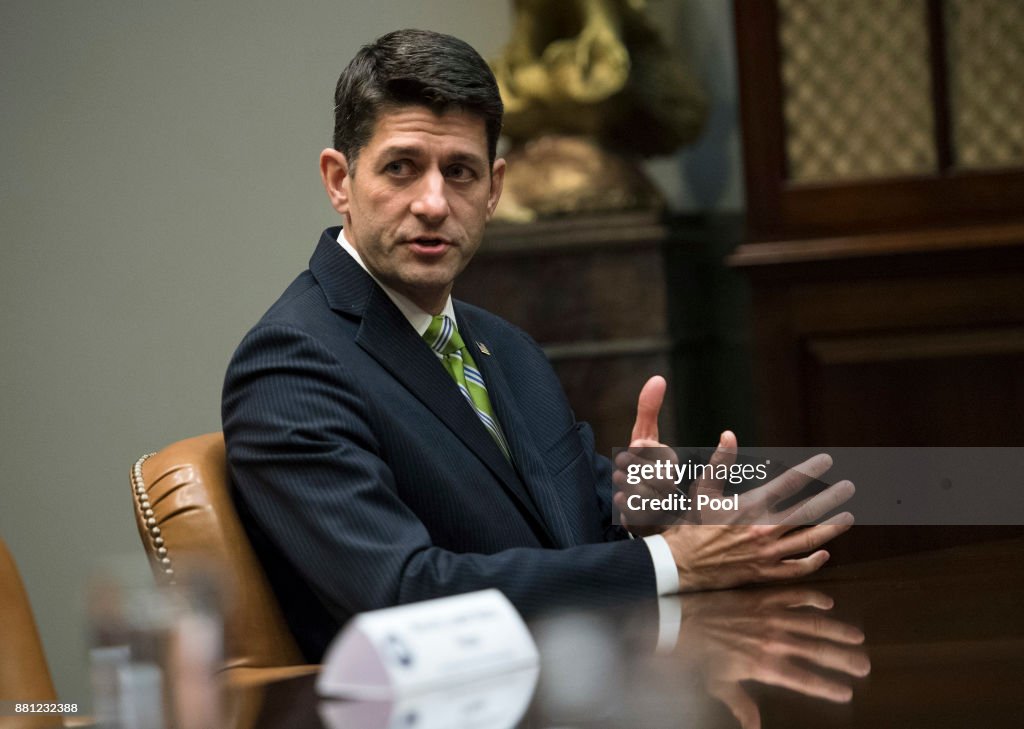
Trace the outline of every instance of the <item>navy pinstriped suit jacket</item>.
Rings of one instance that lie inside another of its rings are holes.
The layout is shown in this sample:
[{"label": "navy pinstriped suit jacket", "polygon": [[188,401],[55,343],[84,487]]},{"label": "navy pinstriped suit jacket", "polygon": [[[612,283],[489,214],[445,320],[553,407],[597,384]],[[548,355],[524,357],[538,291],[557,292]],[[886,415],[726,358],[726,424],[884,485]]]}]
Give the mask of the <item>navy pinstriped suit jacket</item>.
[{"label": "navy pinstriped suit jacket", "polygon": [[317,662],[339,627],[355,612],[490,587],[499,587],[524,614],[567,601],[601,602],[605,596],[654,596],[655,576],[648,549],[642,541],[621,540],[622,531],[610,526],[610,466],[595,454],[590,426],[576,422],[554,373],[539,347],[519,329],[478,308],[455,301],[459,330],[483,373],[495,411],[509,440],[515,466],[505,459],[434,354],[365,271],[339,247],[337,228],[324,231],[307,270],[297,278],[239,345],[226,374],[222,411],[235,503],[306,659]]}]

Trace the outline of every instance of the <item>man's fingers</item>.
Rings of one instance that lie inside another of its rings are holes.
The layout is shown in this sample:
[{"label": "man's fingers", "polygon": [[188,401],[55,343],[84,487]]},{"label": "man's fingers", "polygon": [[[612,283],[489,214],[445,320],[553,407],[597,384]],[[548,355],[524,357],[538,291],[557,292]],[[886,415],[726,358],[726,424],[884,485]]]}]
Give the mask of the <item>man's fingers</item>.
[{"label": "man's fingers", "polygon": [[709,459],[709,463],[716,465],[723,464],[728,466],[735,463],[738,449],[738,444],[735,434],[729,430],[721,432],[719,443]]},{"label": "man's fingers", "polygon": [[626,492],[654,498],[662,497],[677,490],[676,475],[671,466],[678,461],[673,450],[660,444],[656,447],[645,447],[634,452],[633,448],[619,452],[614,459],[615,469],[612,475],[613,483],[619,493]]},{"label": "man's fingers", "polygon": [[[628,475],[623,471],[617,470],[612,473],[612,481],[616,489],[614,495],[625,505],[629,496],[638,495],[642,498],[661,498],[675,491],[674,485],[670,482],[645,481],[635,484],[631,484],[627,481]],[[620,507],[625,511],[627,506]]]},{"label": "man's fingers", "polygon": [[[800,587],[782,588],[766,589],[760,597],[759,606],[763,608],[773,607],[784,608],[813,607],[822,610],[830,610],[834,605],[834,600],[829,596],[817,590]],[[751,593],[756,596],[757,592]]]},{"label": "man's fingers", "polygon": [[829,470],[832,465],[832,457],[823,453],[814,456],[798,465],[787,470],[757,490],[770,506],[796,494],[813,480],[817,479]]},{"label": "man's fingers", "polygon": [[732,681],[716,681],[707,687],[710,694],[721,701],[730,711],[739,723],[741,729],[761,729],[761,719],[759,710],[755,702],[740,684]]},{"label": "man's fingers", "polygon": [[[772,641],[770,650],[772,653],[801,658],[811,664],[857,677],[862,677],[870,674],[870,662],[867,655],[863,649],[849,644],[838,644],[825,639],[820,639],[816,636],[809,637],[805,631],[805,635],[785,635]],[[810,616],[819,620],[822,616]]]},{"label": "man's fingers", "polygon": [[738,447],[736,435],[730,430],[725,430],[720,435],[719,442],[716,448],[725,451],[731,451],[734,456]]},{"label": "man's fingers", "polygon": [[822,613],[801,611],[789,609],[772,614],[764,620],[765,625],[773,629],[820,640],[846,645],[861,645],[865,639],[864,633],[854,626],[828,617]]},{"label": "man's fingers", "polygon": [[847,511],[830,518],[821,524],[784,536],[776,542],[774,551],[777,557],[781,558],[790,555],[811,552],[849,529],[854,524],[854,516]]},{"label": "man's fingers", "polygon": [[763,567],[757,580],[765,582],[800,578],[811,574],[821,568],[829,559],[829,553],[824,550],[819,550],[808,556],[796,559],[786,559],[770,565]]},{"label": "man's fingers", "polygon": [[[727,430],[721,434],[719,443],[709,458],[708,465],[712,467],[712,473],[716,472],[721,465],[728,467],[735,463],[737,454],[737,442],[736,437],[732,432]],[[700,494],[706,495],[712,498],[718,498],[722,496],[724,489],[724,481],[713,477],[709,478],[701,477],[694,482],[693,494],[694,498]]]},{"label": "man's fingers", "polygon": [[846,703],[852,699],[852,688],[841,682],[818,674],[812,671],[796,665],[787,659],[776,660],[765,660],[756,662],[751,678],[759,682],[784,688],[806,695],[820,698],[837,703]]},{"label": "man's fingers", "polygon": [[659,441],[658,418],[664,399],[667,387],[665,379],[660,376],[654,376],[649,379],[642,388],[638,399],[637,414],[631,437],[631,444],[638,440]]},{"label": "man's fingers", "polygon": [[855,494],[855,488],[852,482],[845,480],[832,485],[824,491],[793,506],[780,514],[782,518],[779,524],[782,531],[787,531],[798,526],[810,524],[829,512],[848,501]]},{"label": "man's fingers", "polygon": [[[643,440],[645,441],[635,441],[631,447],[620,451],[615,455],[614,462],[617,469],[626,470],[633,465],[638,474],[642,466],[648,466],[652,473],[658,464],[678,464],[678,457],[672,448],[659,443]],[[663,473],[668,473],[667,467],[663,465],[661,469]],[[675,477],[675,471],[671,471],[669,477]]]}]

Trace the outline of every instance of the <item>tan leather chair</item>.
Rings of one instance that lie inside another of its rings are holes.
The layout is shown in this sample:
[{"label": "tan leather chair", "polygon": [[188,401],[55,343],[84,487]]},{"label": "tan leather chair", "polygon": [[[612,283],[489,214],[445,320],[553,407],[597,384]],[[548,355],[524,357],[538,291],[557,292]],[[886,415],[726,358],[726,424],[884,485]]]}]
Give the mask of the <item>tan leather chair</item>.
[{"label": "tan leather chair", "polygon": [[[15,563],[4,541],[0,538],[0,700],[28,702],[55,702],[57,698],[27,594]],[[22,715],[0,718],[0,726],[22,729],[59,725],[59,719],[45,715]]]},{"label": "tan leather chair", "polygon": [[303,659],[287,627],[265,575],[244,532],[230,497],[223,433],[216,432],[184,440],[137,460],[131,472],[133,502],[138,529],[158,582],[166,584],[188,574],[182,574],[197,558],[220,569],[226,581],[226,668],[243,669],[300,665]]}]

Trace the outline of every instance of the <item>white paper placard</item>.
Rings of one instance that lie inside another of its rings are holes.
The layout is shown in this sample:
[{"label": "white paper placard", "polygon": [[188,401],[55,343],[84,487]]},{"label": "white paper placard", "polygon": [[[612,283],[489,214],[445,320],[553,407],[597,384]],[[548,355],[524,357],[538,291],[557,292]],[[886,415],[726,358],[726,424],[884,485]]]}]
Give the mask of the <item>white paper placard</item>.
[{"label": "white paper placard", "polygon": [[537,648],[520,616],[505,596],[496,589],[482,591],[363,613],[352,619],[329,646],[317,684],[318,693],[326,696],[357,699],[387,699],[449,686],[539,665]]},{"label": "white paper placard", "polygon": [[438,690],[417,693],[391,701],[321,701],[317,710],[325,729],[407,729],[412,726],[418,729],[510,729],[518,724],[531,702],[540,670],[534,667],[496,675],[478,681],[460,684]]}]

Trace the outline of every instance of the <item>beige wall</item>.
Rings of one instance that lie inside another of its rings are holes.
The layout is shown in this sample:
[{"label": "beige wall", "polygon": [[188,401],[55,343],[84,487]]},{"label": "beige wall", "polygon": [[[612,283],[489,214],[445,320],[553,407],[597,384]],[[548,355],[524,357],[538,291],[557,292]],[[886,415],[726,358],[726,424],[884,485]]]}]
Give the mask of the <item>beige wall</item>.
[{"label": "beige wall", "polygon": [[[338,72],[360,44],[396,27],[426,27],[459,35],[487,55],[498,52],[507,34],[507,0],[409,0],[372,2],[180,2],[16,0],[0,9],[0,215],[0,287],[3,347],[0,357],[0,529],[21,564],[62,699],[88,703],[82,586],[101,555],[143,555],[132,522],[127,476],[135,457],[182,437],[219,429],[219,397],[224,366],[240,337],[307,261],[320,229],[335,222],[315,171],[318,152],[329,142],[333,86]],[[728,4],[719,0],[674,3],[654,2],[678,38],[687,38],[725,107],[708,147],[653,165],[678,207],[739,208]],[[694,193],[693,170],[717,165],[706,178],[722,185]]]}]

